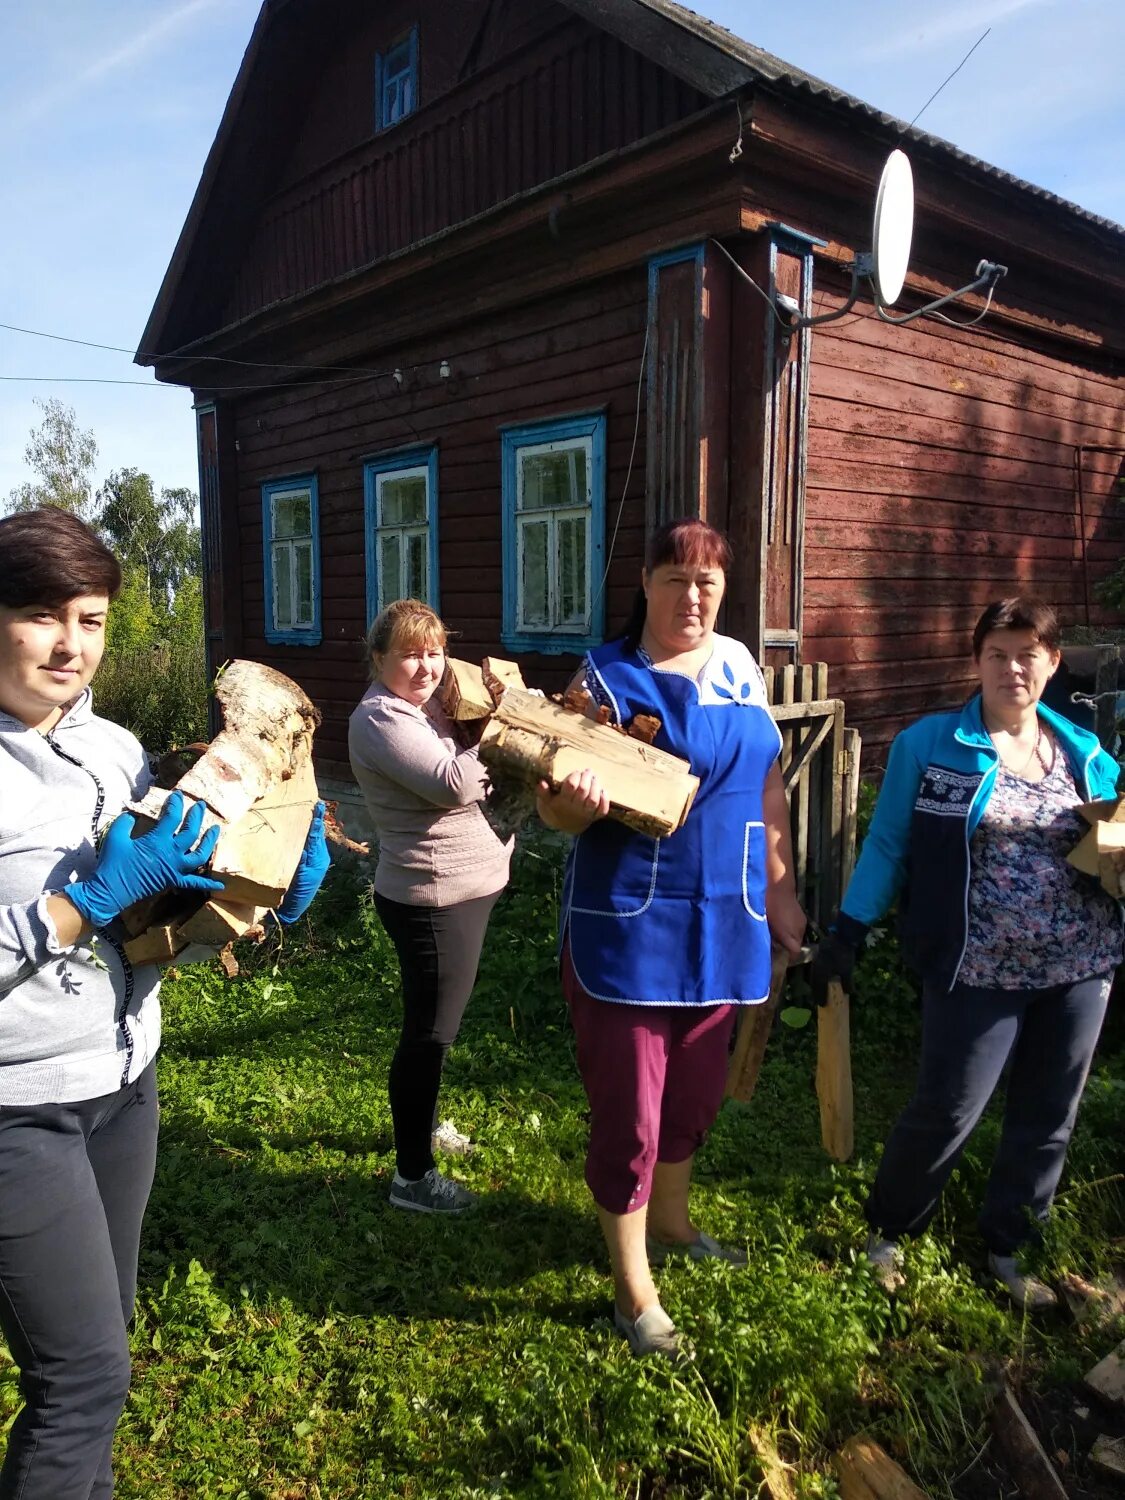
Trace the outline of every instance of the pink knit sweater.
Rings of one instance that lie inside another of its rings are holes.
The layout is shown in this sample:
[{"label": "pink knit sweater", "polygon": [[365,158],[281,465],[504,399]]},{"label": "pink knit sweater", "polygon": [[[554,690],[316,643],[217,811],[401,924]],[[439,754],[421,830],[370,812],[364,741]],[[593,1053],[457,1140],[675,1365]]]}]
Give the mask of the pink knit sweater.
[{"label": "pink knit sweater", "polygon": [[447,906],[500,891],[508,881],[512,842],[500,842],[478,806],[487,791],[487,775],[475,749],[458,750],[452,725],[435,698],[417,708],[376,682],[351,715],[349,727],[349,759],[379,839],[379,857],[374,882],[375,891],[392,901],[421,906]]}]

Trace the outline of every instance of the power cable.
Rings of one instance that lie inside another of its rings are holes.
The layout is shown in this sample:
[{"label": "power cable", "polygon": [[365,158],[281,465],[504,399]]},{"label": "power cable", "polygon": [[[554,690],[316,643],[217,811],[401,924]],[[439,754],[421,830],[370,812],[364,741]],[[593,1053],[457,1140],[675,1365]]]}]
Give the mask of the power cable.
[{"label": "power cable", "polygon": [[[393,375],[393,370],[373,370],[358,366],[305,364],[258,361],[208,354],[160,354],[150,351],[135,351],[129,347],[113,345],[0,322],[0,330],[103,351],[126,354],[130,356],[163,361],[174,360],[199,363],[220,363],[249,368],[302,372],[323,371],[373,378]],[[400,366],[397,368],[417,370],[420,366]]]},{"label": "power cable", "polygon": [[981,44],[990,33],[992,27],[988,27],[968,51],[957,66],[934,92],[910,122],[910,128],[914,127],[917,121],[929,106],[938,96],[955,75],[961,70],[972,54]]}]

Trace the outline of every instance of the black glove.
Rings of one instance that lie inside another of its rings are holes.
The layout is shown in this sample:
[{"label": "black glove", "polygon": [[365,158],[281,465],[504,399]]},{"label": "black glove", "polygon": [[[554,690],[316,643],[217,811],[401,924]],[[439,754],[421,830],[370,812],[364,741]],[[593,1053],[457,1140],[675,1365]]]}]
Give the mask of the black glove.
[{"label": "black glove", "polygon": [[827,1000],[828,983],[837,978],[846,996],[850,995],[851,985],[857,954],[855,946],[836,931],[830,930],[817,944],[811,961],[810,974],[813,996],[818,1007],[824,1005]]}]

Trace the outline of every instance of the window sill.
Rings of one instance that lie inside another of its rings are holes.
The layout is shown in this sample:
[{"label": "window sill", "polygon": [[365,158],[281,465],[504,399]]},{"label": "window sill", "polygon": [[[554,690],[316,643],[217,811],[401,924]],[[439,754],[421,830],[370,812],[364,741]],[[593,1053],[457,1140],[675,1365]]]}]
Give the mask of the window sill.
[{"label": "window sill", "polygon": [[322,634],[319,629],[295,631],[279,631],[268,629],[265,632],[265,639],[269,644],[305,647],[314,647],[320,645],[322,640]]},{"label": "window sill", "polygon": [[501,643],[505,649],[515,652],[534,652],[544,655],[581,655],[603,643],[601,636],[583,636],[555,633],[538,635],[502,632]]}]

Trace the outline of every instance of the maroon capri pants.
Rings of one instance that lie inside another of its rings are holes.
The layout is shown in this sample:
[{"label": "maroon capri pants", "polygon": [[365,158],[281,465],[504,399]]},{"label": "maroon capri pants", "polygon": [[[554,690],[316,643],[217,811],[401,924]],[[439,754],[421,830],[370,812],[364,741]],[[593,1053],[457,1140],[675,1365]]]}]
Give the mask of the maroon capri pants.
[{"label": "maroon capri pants", "polygon": [[701,1146],[723,1100],[735,1006],[662,1006],[603,1001],[588,995],[576,976],[567,941],[562,954],[561,979],[577,1041],[577,1062],[590,1107],[590,1139],[584,1175],[596,1203],[610,1213],[621,1214],[636,1211],[649,1202],[654,1164],[683,1162]]}]

